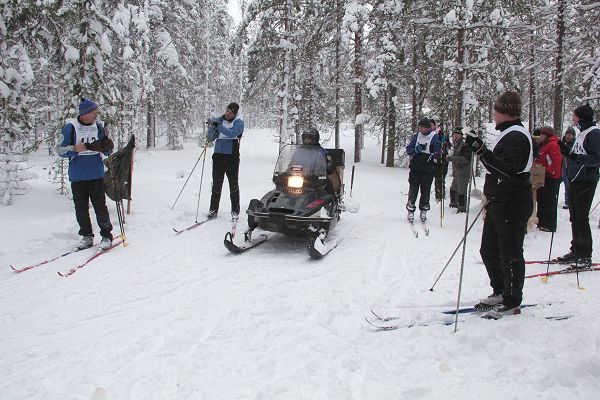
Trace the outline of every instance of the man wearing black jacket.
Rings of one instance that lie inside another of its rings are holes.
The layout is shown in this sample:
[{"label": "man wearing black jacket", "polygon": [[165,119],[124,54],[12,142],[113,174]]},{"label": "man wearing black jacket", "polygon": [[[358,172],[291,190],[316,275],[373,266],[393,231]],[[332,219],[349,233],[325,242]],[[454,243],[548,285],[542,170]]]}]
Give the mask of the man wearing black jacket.
[{"label": "man wearing black jacket", "polygon": [[567,172],[569,183],[569,189],[568,201],[572,234],[572,238],[570,252],[555,260],[564,263],[574,263],[573,268],[587,268],[591,265],[592,249],[592,237],[589,222],[589,213],[599,178],[600,154],[600,128],[595,125],[593,109],[587,104],[574,109],[572,121],[580,131],[576,137],[573,145],[570,149],[565,143],[559,142],[561,152],[566,158]]},{"label": "man wearing black jacket", "polygon": [[480,253],[488,274],[493,293],[474,306],[478,311],[489,311],[483,317],[494,319],[507,315],[520,314],[525,272],[525,264],[523,254],[523,244],[527,222],[533,210],[532,187],[530,180],[530,170],[533,161],[531,136],[521,122],[521,98],[517,92],[507,91],[498,97],[494,105],[494,117],[498,134],[494,143],[489,150],[480,138],[471,133],[467,135],[466,143],[480,158],[487,171],[484,186],[484,193],[487,199],[486,211],[481,242]]}]

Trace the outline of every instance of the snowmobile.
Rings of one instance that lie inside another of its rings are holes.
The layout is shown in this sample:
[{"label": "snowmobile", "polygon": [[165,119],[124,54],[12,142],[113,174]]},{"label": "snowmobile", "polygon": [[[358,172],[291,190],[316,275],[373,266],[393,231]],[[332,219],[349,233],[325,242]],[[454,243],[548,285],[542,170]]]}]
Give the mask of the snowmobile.
[{"label": "snowmobile", "polygon": [[340,218],[343,191],[344,149],[325,149],[318,145],[302,145],[286,145],[281,149],[272,178],[275,188],[267,193],[260,199],[252,199],[247,210],[249,229],[244,233],[246,245],[236,246],[233,242],[233,234],[227,233],[224,244],[231,252],[240,253],[265,241],[268,237],[264,234],[256,241],[252,243],[252,233],[256,227],[266,231],[282,233],[286,235],[306,237],[308,241],[308,250],[311,257],[317,259],[328,253],[337,244],[325,242],[325,238]]}]

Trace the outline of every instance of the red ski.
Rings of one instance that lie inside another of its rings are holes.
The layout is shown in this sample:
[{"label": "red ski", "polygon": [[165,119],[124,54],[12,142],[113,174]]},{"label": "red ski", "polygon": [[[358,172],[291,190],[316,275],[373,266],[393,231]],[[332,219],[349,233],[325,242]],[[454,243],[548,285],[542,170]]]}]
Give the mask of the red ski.
[{"label": "red ski", "polygon": [[[547,273],[546,272],[530,275],[525,276],[525,278],[543,277],[548,276],[573,273],[581,272],[600,271],[600,266],[593,266],[590,268],[581,268],[577,269],[573,268],[568,268],[556,271],[552,271]],[[597,265],[597,263],[595,263],[591,265]]]},{"label": "red ski", "polygon": [[66,272],[58,272],[58,275],[62,277],[67,277],[71,275],[77,271],[77,270],[82,268],[90,262],[95,259],[101,255],[106,253],[123,243],[123,240],[119,238],[115,243],[113,243],[111,247],[106,250],[101,250],[101,249],[82,263],[73,268]]}]

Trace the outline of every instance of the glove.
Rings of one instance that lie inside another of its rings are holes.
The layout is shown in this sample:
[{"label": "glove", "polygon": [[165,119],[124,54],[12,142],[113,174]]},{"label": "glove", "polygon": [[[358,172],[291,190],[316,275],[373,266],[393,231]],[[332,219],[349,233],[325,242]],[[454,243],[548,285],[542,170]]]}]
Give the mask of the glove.
[{"label": "glove", "polygon": [[474,131],[469,131],[471,132],[467,132],[465,142],[469,147],[475,154],[480,155],[487,151],[487,148],[484,143],[482,139],[478,137]]},{"label": "glove", "polygon": [[208,119],[206,123],[210,126],[212,126],[216,127],[220,124],[219,123],[216,119],[211,118],[209,119]]},{"label": "glove", "polygon": [[574,160],[575,158],[576,160],[576,154],[572,153],[571,154],[571,149],[562,141],[558,141],[559,147],[560,147],[560,151],[563,156]]},{"label": "glove", "polygon": [[425,150],[426,146],[425,144],[417,144],[415,147],[415,153],[417,154],[421,153]]}]

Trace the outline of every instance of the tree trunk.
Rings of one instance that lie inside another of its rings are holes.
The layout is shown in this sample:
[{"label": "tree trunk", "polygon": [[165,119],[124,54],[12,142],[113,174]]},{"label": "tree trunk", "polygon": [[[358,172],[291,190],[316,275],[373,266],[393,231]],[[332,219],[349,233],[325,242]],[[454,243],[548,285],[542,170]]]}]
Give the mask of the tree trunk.
[{"label": "tree trunk", "polygon": [[281,100],[280,98],[279,148],[280,150],[287,143],[289,143],[287,128],[288,122],[288,106],[290,69],[291,59],[291,49],[289,48],[291,37],[291,19],[292,7],[291,0],[286,0],[285,5],[284,34],[287,45],[285,51],[285,55],[283,69],[283,76],[280,94]]},{"label": "tree trunk", "polygon": [[154,106],[153,99],[153,93],[149,93],[147,100],[147,117],[146,122],[147,140],[146,144],[147,148],[151,148],[155,147],[156,141],[155,118]]},{"label": "tree trunk", "polygon": [[558,10],[556,30],[557,30],[557,45],[556,62],[554,82],[554,126],[555,132],[560,133],[562,132],[563,120],[563,112],[564,70],[563,61],[564,55],[563,51],[564,43],[563,45],[565,30],[565,0],[558,0]]},{"label": "tree trunk", "polygon": [[335,115],[334,119],[335,141],[335,148],[340,149],[340,78],[341,70],[340,72],[341,56],[341,42],[342,36],[341,31],[343,20],[343,9],[342,0],[336,0],[336,33],[335,56]]},{"label": "tree trunk", "polygon": [[387,125],[388,113],[387,94],[387,90],[388,89],[384,90],[383,107],[383,112],[382,125],[383,129],[382,142],[381,163],[383,164],[385,161],[386,146],[387,136]]},{"label": "tree trunk", "polygon": [[362,141],[363,121],[358,121],[360,124],[356,121],[357,117],[362,113],[362,64],[361,60],[362,54],[363,37],[362,28],[362,24],[355,33],[354,76],[354,106],[355,128],[355,143],[354,162],[361,162],[361,149]]},{"label": "tree trunk", "polygon": [[[536,113],[537,115],[536,105],[537,101],[536,96],[536,78],[534,68],[530,68],[529,75],[529,90],[530,94],[529,105],[529,132],[532,132],[536,125]],[[533,29],[532,34],[530,50],[530,64],[532,67],[535,63],[535,51],[536,45],[535,41],[536,31]]]},{"label": "tree trunk", "polygon": [[455,127],[462,126],[463,117],[464,109],[464,95],[463,84],[465,77],[465,60],[464,37],[465,32],[463,28],[459,28],[457,32],[457,66],[458,64],[457,83],[456,110],[454,125]]},{"label": "tree trunk", "polygon": [[387,96],[388,104],[388,129],[387,152],[387,156],[386,167],[393,167],[394,165],[395,147],[396,129],[395,130],[396,113],[394,101],[396,96],[396,88],[392,83],[388,87],[389,91],[389,95]]}]

